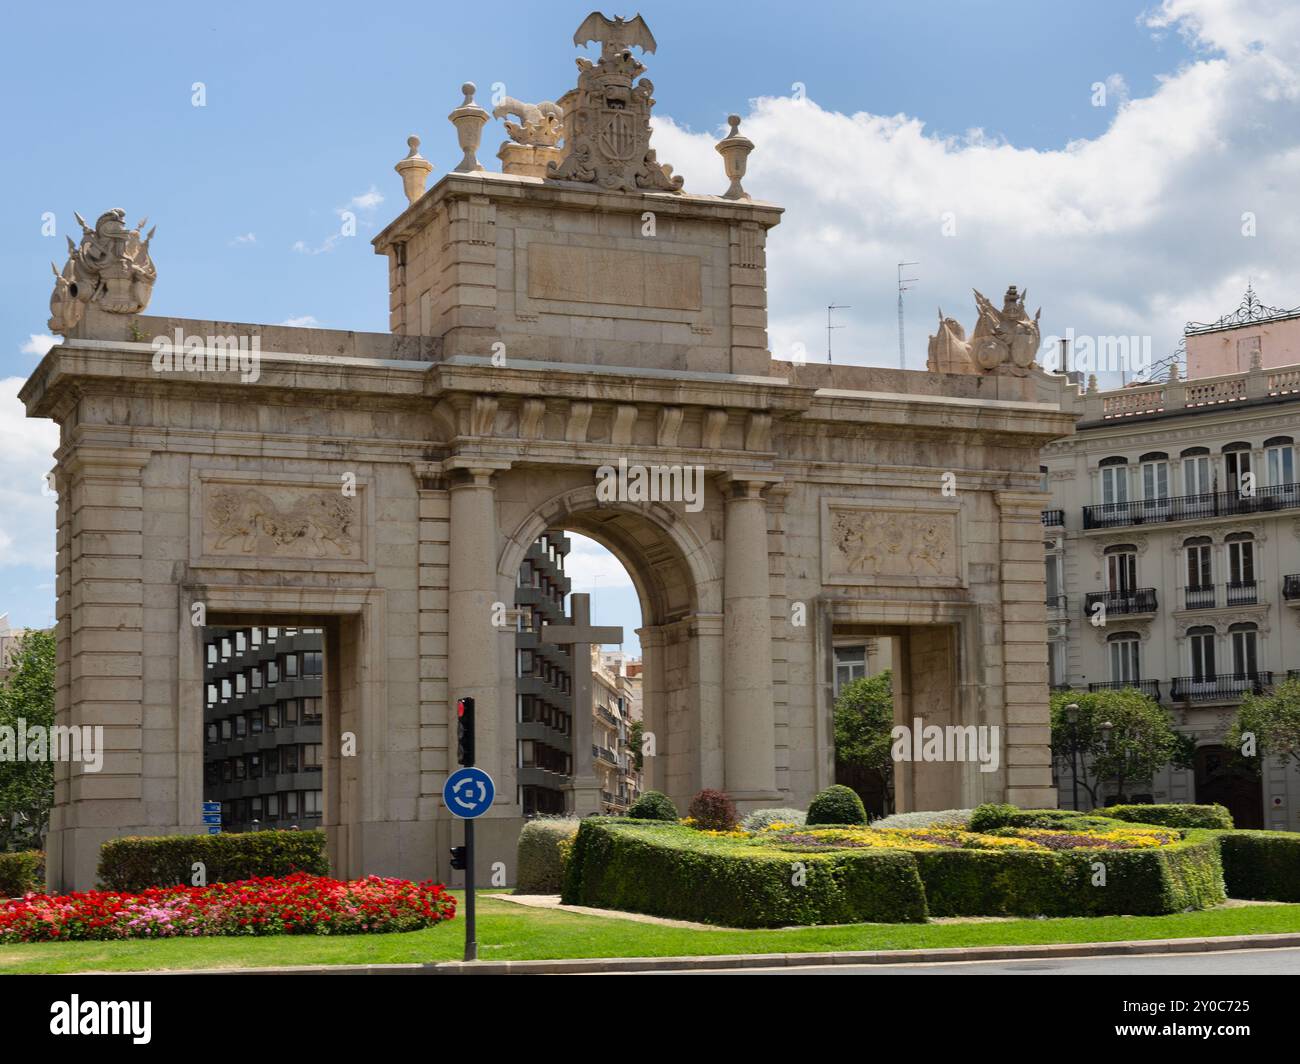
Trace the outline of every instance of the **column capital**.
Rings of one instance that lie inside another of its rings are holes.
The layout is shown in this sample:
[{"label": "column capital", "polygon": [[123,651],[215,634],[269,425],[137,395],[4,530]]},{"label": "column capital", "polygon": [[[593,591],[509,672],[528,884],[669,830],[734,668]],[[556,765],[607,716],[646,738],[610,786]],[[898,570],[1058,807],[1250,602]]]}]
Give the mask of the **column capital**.
[{"label": "column capital", "polygon": [[490,487],[494,476],[498,473],[509,469],[512,465],[511,461],[473,456],[455,455],[441,462],[442,473],[448,478],[449,487],[453,490],[463,487]]},{"label": "column capital", "polygon": [[783,483],[785,479],[782,474],[759,471],[726,471],[717,475],[716,479],[719,489],[728,501],[750,498],[762,499],[765,493]]}]

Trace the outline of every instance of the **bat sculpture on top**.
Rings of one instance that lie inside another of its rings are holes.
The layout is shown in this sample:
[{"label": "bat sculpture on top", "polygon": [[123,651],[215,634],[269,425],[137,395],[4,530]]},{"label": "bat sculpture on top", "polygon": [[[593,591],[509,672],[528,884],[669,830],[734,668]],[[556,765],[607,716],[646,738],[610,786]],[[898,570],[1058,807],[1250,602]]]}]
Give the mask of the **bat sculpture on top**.
[{"label": "bat sculpture on top", "polygon": [[611,57],[622,49],[639,48],[645,53],[655,53],[656,43],[650,30],[639,13],[628,21],[619,16],[611,20],[595,10],[585,18],[576,32],[573,39],[575,46],[582,47],[593,41],[601,44],[603,57]]}]

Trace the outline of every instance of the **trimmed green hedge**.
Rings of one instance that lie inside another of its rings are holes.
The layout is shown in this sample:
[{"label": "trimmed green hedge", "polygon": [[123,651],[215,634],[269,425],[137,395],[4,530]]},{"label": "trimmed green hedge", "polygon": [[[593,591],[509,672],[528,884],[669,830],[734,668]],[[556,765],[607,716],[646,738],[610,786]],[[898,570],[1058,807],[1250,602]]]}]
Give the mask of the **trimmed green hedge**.
[{"label": "trimmed green hedge", "polygon": [[577,818],[543,818],[530,821],[521,828],[517,846],[517,872],[515,894],[558,894],[562,891],[564,870],[564,855],[561,844],[564,840],[571,840],[577,832],[580,822]]},{"label": "trimmed green hedge", "polygon": [[[1210,832],[1190,832],[1185,840],[1158,848],[1122,850],[1065,850],[1048,853],[954,849],[916,852],[916,856],[931,916],[1019,915],[1039,916],[1157,915],[1217,904],[1225,899],[1224,879],[1216,837]],[[1098,864],[1104,866],[1104,885],[1094,885]]]},{"label": "trimmed green hedge", "polygon": [[985,804],[976,808],[971,814],[967,830],[980,833],[1003,827],[1043,829],[1048,830],[1112,830],[1117,826],[1098,814],[1091,815],[1071,810],[1048,809],[1040,810],[1023,810],[1011,805],[999,804]]},{"label": "trimmed green hedge", "polygon": [[859,795],[847,786],[835,784],[817,793],[810,803],[806,818],[806,826],[848,825],[861,825],[867,823],[867,816],[864,805]]},{"label": "trimmed green hedge", "polygon": [[207,884],[270,876],[281,876],[300,871],[318,875],[329,875],[325,832],[318,830],[295,831],[268,831],[211,835],[131,836],[109,840],[101,848],[98,870],[99,881],[106,890],[137,891],[159,886],[192,885],[194,861],[205,864]]},{"label": "trimmed green hedge", "polygon": [[24,851],[11,853],[0,853],[0,899],[16,898],[32,892],[43,892],[45,855],[43,851]]},{"label": "trimmed green hedge", "polygon": [[1300,834],[1286,832],[1233,830],[1218,835],[1228,895],[1234,898],[1288,902],[1300,902]]},{"label": "trimmed green hedge", "polygon": [[1170,804],[1133,805],[1118,805],[1096,811],[1096,815],[1128,822],[1135,822],[1180,828],[1197,828],[1231,830],[1234,826],[1229,809],[1220,805]]},{"label": "trimmed green hedge", "polygon": [[680,816],[674,804],[668,796],[656,790],[649,790],[640,795],[628,809],[626,814],[628,818],[672,822],[677,822]]},{"label": "trimmed green hedge", "polygon": [[[904,851],[882,850],[839,851],[826,854],[784,852],[708,836],[684,827],[606,818],[583,819],[566,872],[562,902],[740,927],[755,927],[864,922],[914,922],[926,919],[925,898],[913,855]],[[804,882],[795,885],[801,868]]]}]

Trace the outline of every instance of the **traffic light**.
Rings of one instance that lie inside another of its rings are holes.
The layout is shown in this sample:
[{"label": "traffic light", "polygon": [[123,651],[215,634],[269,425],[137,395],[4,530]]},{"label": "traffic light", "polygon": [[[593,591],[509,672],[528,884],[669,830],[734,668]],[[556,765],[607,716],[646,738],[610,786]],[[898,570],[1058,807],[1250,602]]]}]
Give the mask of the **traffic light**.
[{"label": "traffic light", "polygon": [[451,869],[456,870],[466,870],[468,865],[467,858],[467,851],[465,846],[450,847],[451,863]]},{"label": "traffic light", "polygon": [[457,761],[460,766],[473,766],[475,759],[475,700],[471,697],[465,697],[457,701]]}]

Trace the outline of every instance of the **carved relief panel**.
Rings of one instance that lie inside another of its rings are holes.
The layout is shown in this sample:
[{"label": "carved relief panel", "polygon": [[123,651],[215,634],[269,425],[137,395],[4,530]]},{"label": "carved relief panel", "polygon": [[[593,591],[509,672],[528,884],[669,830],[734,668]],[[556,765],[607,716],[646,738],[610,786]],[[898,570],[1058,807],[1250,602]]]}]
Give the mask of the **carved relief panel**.
[{"label": "carved relief panel", "polygon": [[827,584],[921,586],[962,586],[966,582],[960,548],[959,513],[956,505],[930,501],[822,499],[821,524],[823,582]]},{"label": "carved relief panel", "polygon": [[199,567],[306,569],[326,571],[368,571],[374,568],[370,553],[372,520],[370,493],[364,479],[348,485],[344,481],[277,473],[265,475],[212,470],[197,472],[191,484],[191,564]]}]

